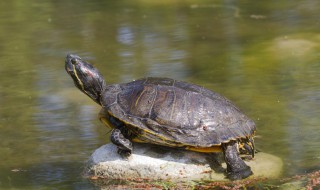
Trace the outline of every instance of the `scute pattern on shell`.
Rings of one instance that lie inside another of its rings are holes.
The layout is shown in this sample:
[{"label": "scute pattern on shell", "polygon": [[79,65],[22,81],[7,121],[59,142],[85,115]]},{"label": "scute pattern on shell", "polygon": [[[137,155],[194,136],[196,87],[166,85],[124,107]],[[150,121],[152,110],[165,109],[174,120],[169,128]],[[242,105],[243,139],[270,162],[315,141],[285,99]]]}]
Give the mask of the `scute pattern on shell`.
[{"label": "scute pattern on shell", "polygon": [[101,100],[104,110],[114,117],[125,123],[129,129],[142,139],[157,144],[175,146],[183,146],[188,145],[202,147],[209,147],[241,138],[249,137],[253,135],[255,130],[255,123],[246,116],[230,101],[217,93],[211,91],[200,86],[184,82],[166,78],[146,78],[127,83],[114,85],[110,85],[103,95]]}]

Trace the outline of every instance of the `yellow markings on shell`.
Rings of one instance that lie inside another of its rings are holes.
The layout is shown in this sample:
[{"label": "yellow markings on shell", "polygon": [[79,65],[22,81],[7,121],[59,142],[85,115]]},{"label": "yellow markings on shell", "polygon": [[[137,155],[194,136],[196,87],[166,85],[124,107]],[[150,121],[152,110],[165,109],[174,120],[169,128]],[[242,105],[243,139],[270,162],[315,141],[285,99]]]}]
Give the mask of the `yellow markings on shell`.
[{"label": "yellow markings on shell", "polygon": [[[159,145],[163,145],[175,148],[180,148],[178,147],[191,151],[205,153],[222,152],[222,147],[218,145],[217,146],[207,147],[202,147],[186,146],[176,146],[172,144],[169,144],[171,143],[164,140],[166,139],[161,138],[159,138],[163,140],[168,144],[164,144],[160,142],[159,141]],[[133,138],[132,140],[133,142],[142,143],[149,143],[151,142],[140,140],[142,139],[137,138]]]},{"label": "yellow markings on shell", "polygon": [[188,146],[184,149],[197,152],[207,153],[218,152],[222,152],[222,147],[220,146],[204,147],[198,147]]},{"label": "yellow markings on shell", "polygon": [[172,118],[175,107],[176,101],[176,94],[174,89],[173,92],[174,98],[172,107],[170,115],[170,121]]},{"label": "yellow markings on shell", "polygon": [[140,99],[145,92],[146,90],[145,88],[140,94],[135,103],[135,107],[137,107]]},{"label": "yellow markings on shell", "polygon": [[157,88],[155,88],[155,92],[154,99],[153,97],[152,103],[150,107],[150,108],[148,115],[150,119],[151,115],[151,114],[156,100],[158,92]]},{"label": "yellow markings on shell", "polygon": [[100,121],[106,126],[112,129],[115,127],[110,123],[112,122],[109,122],[109,120],[103,117],[100,117]]},{"label": "yellow markings on shell", "polygon": [[133,142],[142,143],[146,143],[146,142],[141,140],[138,138],[133,138],[132,140]]}]

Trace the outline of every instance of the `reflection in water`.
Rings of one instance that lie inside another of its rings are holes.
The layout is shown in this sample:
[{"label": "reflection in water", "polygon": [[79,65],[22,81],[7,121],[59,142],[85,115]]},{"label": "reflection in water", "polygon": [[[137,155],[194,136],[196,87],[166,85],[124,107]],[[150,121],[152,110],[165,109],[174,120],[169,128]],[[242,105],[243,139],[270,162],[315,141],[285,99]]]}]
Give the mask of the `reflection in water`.
[{"label": "reflection in water", "polygon": [[[319,144],[320,140],[319,129],[320,117],[319,119],[320,111],[320,92],[318,88],[315,84],[316,77],[312,75],[313,71],[309,70],[305,75],[313,79],[307,84],[303,84],[297,80],[297,84],[294,95],[290,96],[290,101],[288,105],[289,114],[290,116],[287,124],[288,138],[287,140],[290,142],[289,151],[288,161],[292,162],[292,166],[296,166],[294,170],[293,168],[292,175],[298,172],[303,173],[307,170],[312,171],[319,168],[320,157],[319,150]],[[314,69],[320,70],[320,64],[316,62]]]},{"label": "reflection in water", "polygon": [[[52,70],[42,69],[39,67],[39,80],[37,88],[40,93],[37,103],[38,103],[37,110],[34,114],[35,125],[41,135],[39,137],[41,142],[38,147],[40,152],[46,153],[41,156],[45,156],[45,160],[55,161],[56,159],[60,160],[72,160],[74,156],[88,156],[79,154],[87,149],[83,146],[89,146],[86,141],[89,139],[97,139],[97,135],[94,129],[92,121],[96,120],[97,117],[95,111],[95,107],[87,105],[81,105],[81,102],[73,101],[75,102],[68,102],[66,98],[57,92],[52,91],[53,84],[50,85],[52,78],[48,77],[57,71]],[[76,107],[70,103],[77,103]],[[86,96],[79,92],[78,95]],[[49,154],[53,157],[48,157]]]},{"label": "reflection in water", "polygon": [[[242,68],[243,60],[242,56],[243,54],[242,49],[242,45],[240,41],[239,30],[237,23],[239,19],[239,17],[233,16],[235,17],[228,16],[230,17],[224,18],[223,27],[224,32],[227,43],[226,51],[228,51],[229,55],[226,61],[227,70],[230,72],[230,76],[231,76],[229,80],[232,80],[233,83],[238,83],[243,80],[240,79],[243,75],[238,74],[244,72],[240,69]],[[233,3],[231,2],[226,1],[225,3],[225,7],[233,7]],[[226,8],[224,8],[225,14],[228,15],[227,12],[230,12],[230,10]],[[235,11],[237,10],[236,8]]]},{"label": "reflection in water", "polygon": [[126,74],[122,75],[123,79],[121,80],[125,81],[129,81],[133,79],[131,78],[135,78],[131,75],[134,73],[130,72],[129,72],[132,68],[132,63],[134,63],[134,59],[135,55],[134,49],[131,49],[134,47],[135,37],[134,31],[132,31],[133,27],[132,29],[129,24],[128,25],[124,25],[119,27],[118,29],[117,36],[118,41],[122,46],[122,47],[118,54],[121,59],[121,66],[122,64],[125,68],[122,69],[127,70]]},{"label": "reflection in water", "polygon": [[118,38],[117,38],[118,40],[121,44],[129,46],[134,44],[134,36],[133,32],[129,26],[127,25],[123,25],[125,26],[120,26],[118,29]]},{"label": "reflection in water", "polygon": [[94,127],[92,121],[96,119],[95,111],[94,107],[85,105],[79,107],[79,110],[76,112],[72,111],[77,107],[72,107],[68,106],[68,102],[65,102],[63,98],[58,95],[51,94],[44,97],[40,97],[38,110],[35,114],[35,125],[38,129],[39,133],[41,134],[40,139],[41,143],[38,148],[40,149],[39,151],[53,156],[53,152],[58,159],[69,159],[67,155],[77,154],[82,151],[83,145],[79,147],[82,141],[88,139],[95,139],[97,136],[95,132],[93,131]]},{"label": "reflection in water", "polygon": [[[137,78],[132,71],[136,70],[140,70],[144,77],[151,76],[160,76],[178,79],[182,79],[186,77],[188,73],[188,70],[184,64],[186,57],[186,52],[185,47],[171,47],[173,42],[188,41],[187,30],[183,24],[179,23],[164,33],[151,26],[144,26],[138,27],[128,23],[125,23],[118,27],[117,37],[118,41],[121,46],[118,54],[121,60],[122,70],[126,71],[122,75],[122,81],[130,81]],[[176,19],[180,21],[182,18]]]}]

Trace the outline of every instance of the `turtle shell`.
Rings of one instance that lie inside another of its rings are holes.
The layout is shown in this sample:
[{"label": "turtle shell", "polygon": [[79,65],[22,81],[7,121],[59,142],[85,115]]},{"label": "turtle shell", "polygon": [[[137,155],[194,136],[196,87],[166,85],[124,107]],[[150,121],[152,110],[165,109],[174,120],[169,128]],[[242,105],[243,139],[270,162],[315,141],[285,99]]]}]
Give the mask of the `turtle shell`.
[{"label": "turtle shell", "polygon": [[216,93],[202,87],[184,82],[166,78],[146,78],[127,83],[108,85],[102,95],[101,102],[103,107],[101,113],[101,118],[108,120],[111,126],[116,123],[122,123],[133,136],[133,141],[157,144],[175,147],[191,146],[196,147],[207,147],[218,146],[231,140],[235,140],[250,137],[254,134],[255,128],[255,123],[246,116],[230,101],[224,97]]}]

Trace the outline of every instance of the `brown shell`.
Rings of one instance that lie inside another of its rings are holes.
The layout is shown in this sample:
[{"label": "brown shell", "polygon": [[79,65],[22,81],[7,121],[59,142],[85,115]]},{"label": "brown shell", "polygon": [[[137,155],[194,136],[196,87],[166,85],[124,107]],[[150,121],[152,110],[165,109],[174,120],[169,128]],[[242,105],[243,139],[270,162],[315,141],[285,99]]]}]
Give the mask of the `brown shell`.
[{"label": "brown shell", "polygon": [[119,121],[124,123],[129,130],[136,135],[140,141],[170,146],[186,146],[209,147],[233,140],[252,136],[255,130],[255,123],[246,116],[233,104],[229,100],[218,94],[202,87],[184,82],[166,78],[146,78],[123,84],[108,85],[102,96],[101,102],[103,106],[102,110]]}]

